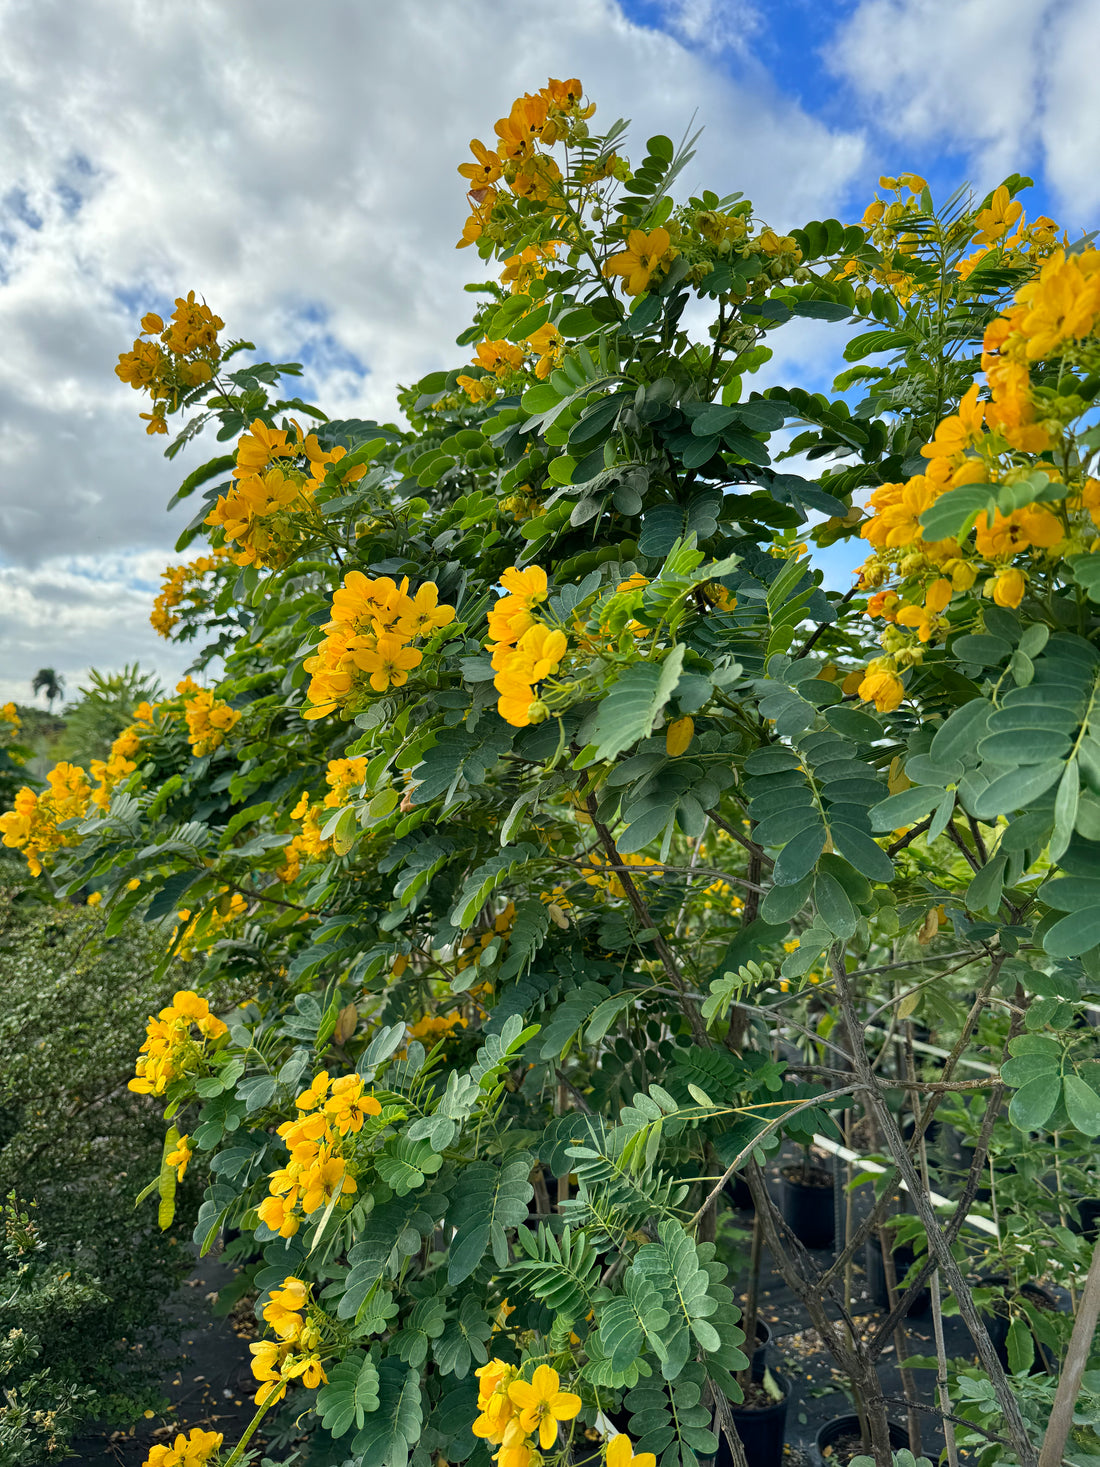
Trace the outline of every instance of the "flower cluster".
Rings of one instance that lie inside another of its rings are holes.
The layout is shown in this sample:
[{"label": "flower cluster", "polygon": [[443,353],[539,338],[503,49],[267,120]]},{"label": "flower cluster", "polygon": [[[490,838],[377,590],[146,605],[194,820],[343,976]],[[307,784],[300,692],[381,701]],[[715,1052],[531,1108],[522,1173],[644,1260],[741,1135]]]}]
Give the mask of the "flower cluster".
[{"label": "flower cluster", "polygon": [[9,702],[0,707],[0,720],[8,725],[12,731],[17,731],[22,725],[22,720],[14,702]]},{"label": "flower cluster", "polygon": [[134,342],[131,352],[120,354],[116,375],[135,389],[148,392],[152,400],[153,412],[139,415],[147,421],[147,434],[167,433],[166,414],[175,410],[191,390],[211,380],[222,357],[216,334],[225,324],[203,303],[197,302],[193,291],[185,298],[178,298],[167,329],[160,315],[150,312],[141,319],[142,333]]},{"label": "flower cluster", "polygon": [[298,1230],[302,1215],[309,1215],[325,1206],[339,1193],[341,1204],[348,1205],[357,1188],[344,1147],[348,1138],[360,1132],[366,1117],[381,1115],[381,1105],[373,1095],[365,1094],[362,1078],[352,1073],[334,1080],[323,1070],[294,1102],[301,1115],[277,1128],[289,1152],[288,1163],[269,1177],[269,1194],[258,1207],[259,1218],[270,1230],[288,1238]]},{"label": "flower cluster", "polygon": [[0,816],[0,831],[5,846],[22,851],[32,875],[39,876],[43,868],[43,859],[59,849],[70,847],[80,843],[76,832],[59,830],[60,823],[86,815],[93,794],[85,771],[78,766],[61,761],[47,775],[47,790],[37,793],[25,785],[16,793],[12,809]]},{"label": "flower cluster", "polygon": [[177,686],[177,693],[183,698],[183,707],[188,729],[188,740],[196,759],[212,752],[222,744],[226,735],[240,719],[241,714],[226,702],[217,698],[211,690],[203,688],[187,676]]},{"label": "flower cluster", "polygon": [[458,375],[457,382],[472,402],[488,401],[494,398],[497,385],[516,386],[515,378],[531,366],[529,355],[537,358],[532,367],[537,379],[545,380],[558,363],[565,347],[564,337],[556,326],[548,322],[524,338],[524,348],[506,340],[483,340],[476,348],[474,366],[481,369],[484,375],[476,378],[466,374]]},{"label": "flower cluster", "polygon": [[255,1397],[257,1406],[282,1399],[290,1380],[301,1379],[305,1386],[312,1388],[328,1381],[318,1351],[321,1341],[321,1333],[310,1311],[309,1285],[294,1276],[286,1276],[281,1288],[272,1290],[269,1302],[263,1310],[263,1318],[278,1337],[277,1341],[264,1340],[250,1344],[253,1376],[261,1383]]},{"label": "flower cluster", "polygon": [[321,836],[323,812],[344,806],[351,795],[361,789],[365,781],[368,761],[365,757],[329,760],[325,778],[330,788],[321,805],[316,804],[308,793],[303,793],[291,814],[291,819],[301,822],[301,828],[284,849],[284,862],[278,873],[280,881],[289,882],[297,878],[303,860],[312,861],[320,859],[331,847],[331,842]]},{"label": "flower cluster", "polygon": [[133,724],[121,732],[112,743],[106,760],[91,760],[89,771],[98,784],[91,796],[92,803],[104,812],[109,808],[112,791],[137,769],[136,761],[130,756],[139,752],[142,731]]},{"label": "flower cluster", "polygon": [[514,101],[507,117],[499,119],[495,125],[497,140],[492,150],[475,138],[470,145],[475,161],[460,165],[458,171],[468,181],[468,197],[471,210],[457,247],[461,248],[495,234],[493,214],[501,195],[497,185],[503,182],[515,197],[539,204],[551,201],[561,193],[562,173],[556,161],[542,149],[587,138],[586,120],[594,114],[595,106],[583,104],[583,87],[578,79],[563,81],[552,79],[536,93],[528,93]]},{"label": "flower cluster", "polygon": [[183,615],[175,608],[199,609],[206,599],[200,585],[206,576],[217,569],[229,553],[225,547],[218,547],[188,563],[167,567],[162,575],[161,589],[155,599],[150,621],[156,633],[169,640],[173,630],[180,622]]},{"label": "flower cluster", "polygon": [[223,1434],[196,1427],[192,1429],[186,1437],[180,1432],[172,1445],[159,1444],[152,1447],[142,1467],[204,1467],[219,1450],[224,1440]]},{"label": "flower cluster", "polygon": [[574,1393],[561,1390],[558,1372],[544,1363],[536,1366],[530,1381],[525,1380],[517,1368],[497,1359],[492,1359],[474,1372],[479,1379],[478,1416],[472,1426],[474,1435],[498,1447],[494,1457],[499,1467],[529,1467],[538,1448],[545,1452],[553,1447],[558,1435],[558,1423],[573,1420],[581,1410],[581,1398]]},{"label": "flower cluster", "polygon": [[568,642],[564,632],[536,620],[532,609],[547,599],[548,587],[546,572],[538,567],[511,567],[503,572],[500,582],[506,593],[489,611],[489,642],[500,716],[515,727],[523,727],[542,720],[549,712],[534,689],[537,684],[556,673],[568,649]]},{"label": "flower cluster", "polygon": [[128,1088],[135,1093],[161,1095],[169,1084],[186,1075],[205,1069],[210,1046],[228,1033],[226,1024],[211,1013],[207,1000],[191,990],[181,990],[175,994],[171,1004],[162,1009],[156,1018],[150,1017],[147,1024],[147,1036],[137,1059],[135,1077],[128,1082]]},{"label": "flower cluster", "polygon": [[[582,872],[586,884],[620,899],[625,899],[627,894],[619,872],[607,869],[608,864],[599,853],[591,853]],[[640,875],[643,868],[660,867],[654,858],[638,854],[629,854],[619,857],[618,865],[637,869]]]},{"label": "flower cluster", "polygon": [[371,578],[354,569],[334,594],[331,608],[332,618],[324,627],[325,637],[313,655],[305,660],[304,669],[312,675],[307,695],[311,706],[302,715],[307,719],[321,718],[341,707],[357,709],[369,694],[368,689],[378,693],[405,685],[409,673],[423,662],[423,653],[413,644],[454,621],[455,608],[438,602],[438,588],[434,582],[426,582],[411,596],[407,576],[399,584],[389,577]]},{"label": "flower cluster", "polygon": [[979,248],[956,265],[957,272],[964,281],[972,274],[976,266],[992,254],[1000,267],[1016,267],[1035,263],[1054,250],[1057,240],[1057,224],[1046,216],[1040,216],[1029,225],[1018,200],[1012,200],[1007,187],[1002,184],[993,193],[988,204],[976,213],[973,224],[976,231],[971,242]]},{"label": "flower cluster", "polygon": [[[274,429],[257,418],[238,442],[233,478],[237,481],[227,494],[220,496],[206,518],[206,524],[221,529],[226,543],[234,547],[233,558],[238,565],[281,566],[302,546],[302,518],[315,514],[315,494],[330,472],[348,453],[342,445],[324,451],[314,434],[305,434],[293,421],[290,429]],[[360,463],[343,472],[341,482],[354,483],[366,473],[366,465]]]},{"label": "flower cluster", "polygon": [[244,895],[222,888],[214,904],[198,915],[193,915],[190,909],[180,909],[177,913],[177,924],[171,941],[181,961],[192,958],[195,948],[205,949],[214,943],[222,931],[247,913],[248,905]]},{"label": "flower cluster", "polygon": [[[1100,250],[1086,249],[1070,256],[1055,250],[1016,293],[1014,303],[985,330],[982,360],[989,396],[982,400],[978,383],[971,385],[954,413],[943,419],[922,451],[928,466],[905,482],[881,485],[870,497],[871,514],[860,532],[876,552],[860,571],[862,586],[878,589],[869,601],[868,613],[888,623],[882,635],[885,656],[872,661],[858,686],[859,696],[885,712],[897,707],[905,694],[900,672],[921,660],[923,645],[943,637],[951,626],[946,613],[955,596],[967,596],[984,575],[981,592],[999,606],[1015,609],[1025,596],[1032,575],[1066,553],[1092,550],[1100,520],[1100,482],[1090,478],[1064,485],[1053,462],[1034,463],[1034,456],[1054,450],[1055,462],[1074,462],[1068,431],[1069,415],[1080,413],[1084,406],[1063,392],[1056,395],[1032,381],[1030,363],[1055,357],[1089,371],[1095,366],[1097,332],[1100,327]],[[926,540],[919,518],[946,492],[969,484],[1010,485],[1038,474],[1048,482],[1041,501],[977,516],[973,532],[962,540]]]}]

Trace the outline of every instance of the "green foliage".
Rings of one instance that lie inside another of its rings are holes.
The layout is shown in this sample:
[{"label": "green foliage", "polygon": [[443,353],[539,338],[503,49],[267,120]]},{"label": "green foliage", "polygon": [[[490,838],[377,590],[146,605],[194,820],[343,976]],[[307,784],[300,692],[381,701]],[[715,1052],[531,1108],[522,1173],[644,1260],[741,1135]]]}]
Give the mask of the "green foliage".
[{"label": "green foliage", "polygon": [[[940,1265],[946,1296],[969,1288],[956,1266],[1005,1274],[1011,1381],[954,1372],[960,1422],[1000,1412],[981,1467],[1025,1459],[1050,1400],[1024,1371],[1067,1332],[1013,1301],[1035,1261],[1076,1292],[1086,1261],[1066,1211],[1094,1192],[1100,1077],[1089,1006],[1100,991],[1100,623],[1089,556],[1100,434],[1088,424],[1100,386],[1100,317],[1040,356],[1005,347],[1027,412],[1005,423],[985,333],[1055,246],[1041,223],[987,247],[993,200],[934,201],[912,175],[859,226],[818,220],[779,238],[739,195],[671,196],[694,145],[653,137],[636,168],[626,162],[623,123],[596,137],[575,99],[518,103],[522,148],[476,203],[464,239],[492,269],[459,342],[476,354],[402,391],[403,425],[330,419],[285,391],[297,364],[226,364],[246,344],[197,346],[212,375],[155,398],[182,421],[170,457],[209,427],[238,450],[195,467],[180,489],[220,557],[200,572],[181,629],[214,681],[161,700],[117,783],[6,820],[10,843],[43,853],[63,930],[66,897],[102,892],[108,955],[142,915],[166,978],[178,953],[202,955],[201,987],[226,1024],[183,1024],[164,1064],[164,1120],[189,1135],[210,1173],[203,1204],[175,1185],[159,1123],[149,1131],[142,1167],[116,1169],[188,1221],[200,1248],[234,1228],[260,1296],[301,1279],[303,1329],[274,1350],[294,1382],[329,1375],[310,1414],[295,1384],[285,1414],[308,1423],[318,1452],[370,1467],[487,1459],[471,1429],[481,1382],[548,1366],[582,1405],[546,1453],[564,1461],[589,1423],[626,1409],[637,1449],[684,1467],[714,1454],[713,1400],[740,1401],[748,1361],[727,1271],[707,1237],[733,1169],[838,1130],[842,1106],[885,1138],[922,1211],[896,1223],[905,1241],[937,1245],[931,1189],[953,1187],[951,1160],[932,1151],[924,1188],[880,1109],[949,1122],[995,1157],[996,1231],[963,1228]],[[754,390],[778,329],[800,319],[853,324],[834,393],[784,383]],[[121,1085],[141,1028],[123,1000],[119,1022],[63,1076],[109,1115],[151,1116]],[[829,591],[816,552],[864,530],[869,546],[863,588]],[[2,1168],[57,1142],[26,1118],[15,1090]],[[775,1260],[828,1337],[824,1293],[782,1249]],[[17,993],[12,1032],[28,1076],[42,1023]],[[257,505],[255,462],[293,494]],[[983,1116],[998,1072],[1013,1093],[1006,1115]],[[160,978],[136,986],[138,1013],[158,1011]],[[837,1359],[867,1397],[863,1349]],[[57,1074],[42,1090],[54,1118],[69,1096]],[[569,144],[560,180],[544,155]]]}]

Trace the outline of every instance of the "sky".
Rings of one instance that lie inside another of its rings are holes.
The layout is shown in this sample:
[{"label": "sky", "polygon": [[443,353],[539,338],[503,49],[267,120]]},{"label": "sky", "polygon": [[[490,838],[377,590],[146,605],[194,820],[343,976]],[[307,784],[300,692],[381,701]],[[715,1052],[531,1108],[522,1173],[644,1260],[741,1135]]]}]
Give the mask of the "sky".
[{"label": "sky", "polygon": [[[636,150],[656,131],[678,139],[694,120],[705,129],[682,186],[745,192],[761,217],[784,229],[817,217],[858,220],[882,172],[918,171],[941,198],[967,180],[981,193],[1015,170],[1035,178],[1028,213],[1049,212],[1074,236],[1100,222],[1100,93],[1093,76],[1100,45],[1100,0],[561,0],[539,8],[505,0],[187,0],[0,0],[0,447],[0,699],[30,700],[30,677],[42,665],[62,672],[72,693],[93,666],[110,673],[135,660],[174,683],[190,658],[151,631],[147,614],[189,507],[164,512],[179,479],[214,451],[200,442],[170,464],[136,415],[146,402],[113,375],[142,313],[194,288],[226,322],[226,336],[252,339],[262,355],[305,364],[301,393],[333,415],[393,418],[395,385],[464,359],[453,340],[467,322],[470,253],[453,249],[467,209],[456,167],[518,95],[556,77],[580,76],[602,122],[631,117]],[[806,321],[776,336],[775,380],[820,390],[833,374],[836,333]]]}]

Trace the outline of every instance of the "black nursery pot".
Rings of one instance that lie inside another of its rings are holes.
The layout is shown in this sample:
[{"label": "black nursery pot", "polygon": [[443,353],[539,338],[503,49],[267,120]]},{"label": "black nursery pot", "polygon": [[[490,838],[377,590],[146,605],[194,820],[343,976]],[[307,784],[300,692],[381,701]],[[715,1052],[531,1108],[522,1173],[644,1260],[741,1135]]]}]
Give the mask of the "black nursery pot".
[{"label": "black nursery pot", "polygon": [[808,1174],[801,1168],[797,1167],[781,1172],[781,1209],[783,1217],[799,1240],[807,1247],[813,1249],[824,1249],[833,1247],[835,1235],[833,1180],[830,1174],[822,1169],[811,1169],[808,1175],[814,1180],[802,1180]]},{"label": "black nursery pot", "polygon": [[1094,1198],[1081,1198],[1075,1204],[1079,1221],[1069,1221],[1069,1226],[1071,1230],[1083,1236],[1090,1241],[1095,1241],[1100,1233],[1100,1199]]},{"label": "black nursery pot", "polygon": [[[1011,1320],[1008,1312],[997,1311],[982,1316],[999,1361],[1005,1370],[1009,1369],[1007,1345],[1008,1332]],[[1058,1300],[1040,1285],[1024,1282],[1019,1291],[1019,1295],[1026,1297],[1029,1302],[1038,1308],[1058,1312]],[[1034,1359],[1029,1373],[1033,1375],[1046,1373],[1053,1374],[1058,1370],[1058,1362],[1052,1351],[1044,1344],[1036,1341]],[[1006,1276],[995,1276],[982,1279],[982,1284],[1000,1286],[1008,1282]]]},{"label": "black nursery pot", "polygon": [[[832,1467],[838,1463],[842,1466],[849,1458],[844,1455],[837,1457],[836,1446],[847,1438],[855,1438],[856,1445],[851,1455],[861,1455],[860,1437],[861,1432],[858,1414],[851,1413],[832,1419],[821,1426],[816,1437],[816,1453],[818,1462]],[[896,1423],[888,1422],[890,1444],[893,1451],[910,1448],[908,1432]],[[831,1448],[827,1457],[824,1451]]]},{"label": "black nursery pot", "polygon": [[[773,1372],[773,1378],[783,1391],[783,1399],[760,1409],[748,1409],[736,1406],[731,1407],[735,1427],[744,1447],[748,1467],[781,1467],[783,1456],[790,1391],[790,1383],[787,1378]],[[724,1436],[718,1431],[719,1444],[713,1467],[732,1467],[732,1458]]]},{"label": "black nursery pot", "polygon": [[[871,1300],[878,1308],[889,1309],[889,1299],[882,1251],[878,1238],[871,1235],[865,1245],[865,1266]],[[899,1291],[901,1291],[901,1281],[912,1265],[915,1257],[913,1250],[907,1245],[899,1245],[892,1250]],[[908,1317],[926,1314],[930,1307],[931,1296],[927,1287],[922,1289],[907,1312]]]},{"label": "black nursery pot", "polygon": [[752,1380],[757,1381],[762,1381],[766,1365],[767,1347],[771,1344],[773,1337],[772,1332],[766,1321],[758,1318],[755,1329],[755,1337],[756,1343],[751,1356],[751,1364]]},{"label": "black nursery pot", "polygon": [[744,1176],[740,1173],[735,1173],[734,1177],[726,1185],[725,1189],[726,1195],[733,1207],[739,1210],[752,1210],[754,1206],[752,1195]]}]

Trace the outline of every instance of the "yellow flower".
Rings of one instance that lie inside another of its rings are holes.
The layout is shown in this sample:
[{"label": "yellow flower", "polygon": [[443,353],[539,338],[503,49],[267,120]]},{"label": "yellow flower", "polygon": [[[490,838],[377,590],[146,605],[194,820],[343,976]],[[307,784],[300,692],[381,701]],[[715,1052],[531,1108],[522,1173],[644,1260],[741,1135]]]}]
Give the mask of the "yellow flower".
[{"label": "yellow flower", "polygon": [[1015,567],[1009,567],[999,572],[992,585],[992,598],[998,606],[1015,609],[1019,605],[1026,589],[1026,578],[1021,570]]},{"label": "yellow flower", "polygon": [[975,543],[979,554],[988,559],[1011,555],[1033,548],[1049,549],[1063,539],[1063,529],[1060,521],[1051,511],[1040,505],[1029,505],[1006,516],[997,510],[990,525],[984,512],[978,516],[975,526]]},{"label": "yellow flower", "polygon": [[946,417],[937,426],[932,442],[921,449],[921,454],[927,458],[956,455],[981,439],[986,405],[978,402],[979,385],[975,383],[967,391],[960,403],[957,414]]},{"label": "yellow flower", "polygon": [[183,1135],[179,1139],[174,1150],[165,1157],[165,1165],[176,1168],[178,1181],[182,1182],[189,1162],[193,1153],[193,1149],[188,1135]]},{"label": "yellow flower", "polygon": [[497,181],[502,176],[502,165],[500,157],[486,148],[480,140],[474,138],[469,145],[475,158],[476,162],[459,165],[458,172],[470,181],[472,188],[484,187]]},{"label": "yellow flower", "polygon": [[986,246],[994,245],[1005,236],[1020,217],[1023,206],[1017,201],[1012,201],[1006,186],[1002,184],[994,192],[989,206],[979,211],[974,220],[977,232],[974,237],[975,243]]},{"label": "yellow flower", "polygon": [[519,1423],[525,1433],[531,1435],[537,1431],[540,1445],[544,1451],[552,1447],[558,1435],[558,1423],[574,1419],[581,1409],[581,1398],[576,1394],[560,1390],[559,1374],[550,1366],[542,1364],[535,1369],[531,1382],[516,1379],[508,1388],[508,1394],[512,1402],[520,1408]]},{"label": "yellow flower", "polygon": [[535,368],[536,376],[541,380],[545,380],[556,365],[565,344],[564,339],[557,327],[547,322],[527,339],[528,348],[540,356]]},{"label": "yellow flower", "polygon": [[261,1384],[255,1398],[258,1407],[270,1400],[279,1401],[286,1393],[286,1381],[281,1370],[285,1359],[285,1347],[281,1347],[272,1341],[263,1340],[249,1344],[249,1350],[253,1354],[252,1369],[253,1375]]},{"label": "yellow flower", "polygon": [[186,1437],[181,1433],[177,1434],[172,1445],[161,1444],[151,1447],[143,1467],[203,1467],[220,1448],[224,1439],[223,1434],[205,1430],[201,1428],[193,1428]]},{"label": "yellow flower", "polygon": [[307,1302],[309,1289],[307,1284],[293,1276],[287,1276],[282,1287],[271,1292],[270,1301],[263,1311],[263,1317],[282,1341],[293,1342],[299,1338],[304,1327],[302,1312]]},{"label": "yellow flower", "polygon": [[863,701],[873,702],[879,712],[889,712],[898,708],[904,697],[904,686],[894,671],[883,668],[877,668],[873,662],[868,668],[859,685],[858,694]]},{"label": "yellow flower", "polygon": [[624,289],[626,294],[634,296],[646,291],[654,271],[669,264],[678,251],[672,246],[669,232],[661,226],[648,233],[638,229],[630,230],[626,249],[610,257],[604,265],[604,276],[621,275],[625,278]]},{"label": "yellow flower", "polygon": [[606,1467],[656,1467],[656,1456],[652,1453],[635,1454],[630,1437],[624,1433],[620,1433],[611,1440],[606,1449]]},{"label": "yellow flower", "polygon": [[537,565],[521,570],[517,567],[508,568],[501,574],[500,582],[509,596],[523,603],[524,607],[529,608],[540,603],[546,599],[548,591],[547,573]]},{"label": "yellow flower", "polygon": [[423,660],[423,654],[401,642],[397,636],[384,634],[378,637],[375,649],[356,652],[354,656],[355,665],[369,673],[370,686],[377,692],[383,692],[390,688],[403,686],[407,681],[409,671],[417,667]]},{"label": "yellow flower", "polygon": [[523,351],[519,346],[504,340],[487,340],[479,344],[476,350],[476,363],[500,377],[523,367]]}]

